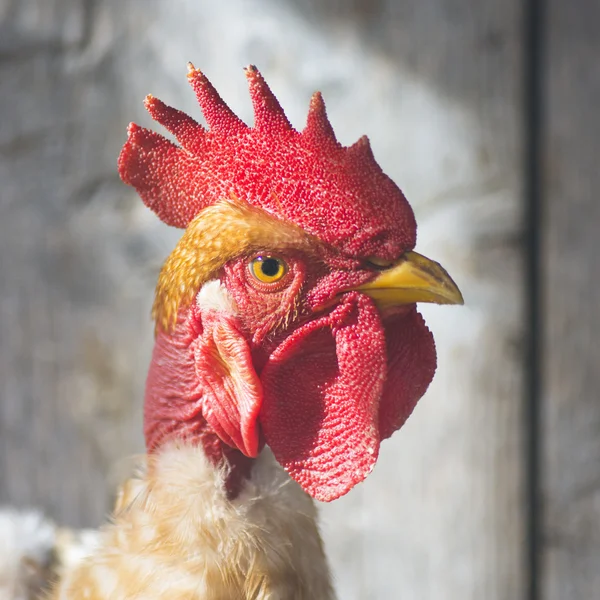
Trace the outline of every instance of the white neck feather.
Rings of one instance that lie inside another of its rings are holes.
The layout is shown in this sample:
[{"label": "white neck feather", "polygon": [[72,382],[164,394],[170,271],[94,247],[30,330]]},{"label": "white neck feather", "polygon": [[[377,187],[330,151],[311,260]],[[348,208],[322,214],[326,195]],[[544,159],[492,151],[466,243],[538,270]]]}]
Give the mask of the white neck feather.
[{"label": "white neck feather", "polygon": [[54,598],[66,600],[77,598],[124,600],[157,598],[210,600],[332,600],[334,596],[331,588],[329,572],[316,522],[316,509],[313,502],[276,462],[268,450],[263,451],[253,468],[251,476],[239,496],[233,502],[227,499],[224,487],[224,473],[212,467],[200,448],[183,445],[170,445],[150,459],[144,474],[127,482],[120,496],[113,524],[103,531],[100,545],[95,554],[63,577]]}]

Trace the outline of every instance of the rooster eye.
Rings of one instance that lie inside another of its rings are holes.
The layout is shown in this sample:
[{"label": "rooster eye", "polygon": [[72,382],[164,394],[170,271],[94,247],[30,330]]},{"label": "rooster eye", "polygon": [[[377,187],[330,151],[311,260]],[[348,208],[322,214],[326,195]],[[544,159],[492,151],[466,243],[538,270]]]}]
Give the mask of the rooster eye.
[{"label": "rooster eye", "polygon": [[281,280],[287,271],[287,264],[281,259],[269,256],[259,256],[250,261],[250,270],[255,279],[263,283],[273,283]]}]

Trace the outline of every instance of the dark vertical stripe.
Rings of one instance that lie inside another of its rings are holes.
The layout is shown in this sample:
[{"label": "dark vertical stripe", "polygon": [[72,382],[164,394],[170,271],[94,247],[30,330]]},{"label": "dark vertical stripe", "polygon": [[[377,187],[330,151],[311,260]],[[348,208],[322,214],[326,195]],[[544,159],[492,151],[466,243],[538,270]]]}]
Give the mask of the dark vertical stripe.
[{"label": "dark vertical stripe", "polygon": [[544,103],[544,22],[545,0],[527,0],[524,4],[524,99],[524,191],[526,207],[525,222],[526,281],[525,285],[526,295],[527,353],[525,383],[525,400],[526,506],[527,540],[527,600],[541,600],[540,582],[541,578],[541,530],[542,524],[541,461],[542,357],[543,329],[542,266],[541,232],[543,212],[543,188],[542,179]]}]

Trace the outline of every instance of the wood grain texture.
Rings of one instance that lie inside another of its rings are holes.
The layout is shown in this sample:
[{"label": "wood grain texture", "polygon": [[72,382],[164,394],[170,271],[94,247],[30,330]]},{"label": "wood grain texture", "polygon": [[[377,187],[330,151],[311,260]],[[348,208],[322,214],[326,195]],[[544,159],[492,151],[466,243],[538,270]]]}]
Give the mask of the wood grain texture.
[{"label": "wood grain texture", "polygon": [[108,43],[119,43],[101,32],[107,19],[91,11],[94,4],[75,0],[3,3],[2,20],[3,59],[0,63],[1,130],[0,275],[0,481],[0,502],[41,505],[59,522],[72,525],[99,524],[109,504],[113,485],[106,485],[110,472],[121,458],[141,449],[140,402],[152,335],[148,317],[154,280],[162,251],[156,249],[154,222],[145,229],[144,215],[134,203],[128,203],[115,171],[115,163],[127,118],[120,115],[118,85]]},{"label": "wood grain texture", "polygon": [[338,138],[347,145],[368,132],[379,163],[402,187],[415,207],[420,224],[419,250],[444,264],[462,287],[468,304],[464,309],[430,308],[426,315],[438,343],[439,368],[435,383],[403,431],[383,445],[380,462],[369,480],[340,501],[322,508],[326,546],[333,563],[339,595],[346,600],[382,598],[515,600],[523,593],[523,523],[521,418],[522,264],[521,227],[520,3],[466,0],[415,2],[208,1],[182,0],[176,6],[157,0],[7,0],[1,5],[0,94],[2,98],[0,232],[0,502],[39,504],[65,525],[98,524],[108,507],[117,464],[140,448],[141,398],[152,338],[149,309],[160,262],[171,249],[179,233],[164,228],[116,178],[115,162],[129,119],[148,126],[140,100],[149,92],[197,116],[198,111],[184,78],[188,59],[204,70],[235,111],[248,122],[251,114],[241,66],[254,61],[261,69],[296,127],[303,127],[311,92],[321,88]]},{"label": "wood grain texture", "polygon": [[543,290],[545,338],[544,342],[543,449],[543,474],[545,513],[543,532],[543,600],[585,600],[598,597],[600,586],[600,346],[600,202],[598,197],[600,186],[600,121],[597,114],[600,101],[600,42],[597,25],[600,21],[600,3],[593,1],[565,2],[550,0],[547,11],[545,87],[546,110],[545,131],[543,252],[545,285]]}]

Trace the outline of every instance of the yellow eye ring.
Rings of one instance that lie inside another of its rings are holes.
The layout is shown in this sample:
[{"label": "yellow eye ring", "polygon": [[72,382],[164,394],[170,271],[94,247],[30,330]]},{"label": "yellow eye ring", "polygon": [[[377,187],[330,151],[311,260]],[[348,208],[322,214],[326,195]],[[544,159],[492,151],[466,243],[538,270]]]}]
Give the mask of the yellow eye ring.
[{"label": "yellow eye ring", "polygon": [[274,283],[280,281],[287,272],[288,268],[285,262],[278,258],[270,256],[258,256],[251,261],[249,265],[251,273],[256,280],[262,283]]}]

